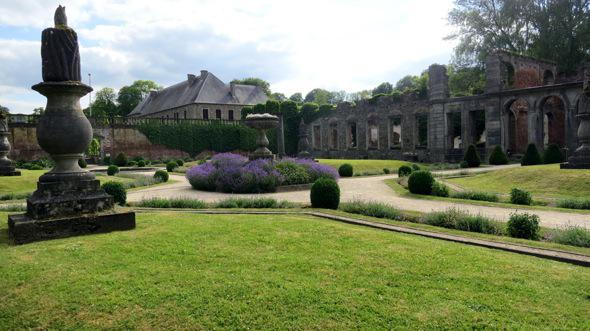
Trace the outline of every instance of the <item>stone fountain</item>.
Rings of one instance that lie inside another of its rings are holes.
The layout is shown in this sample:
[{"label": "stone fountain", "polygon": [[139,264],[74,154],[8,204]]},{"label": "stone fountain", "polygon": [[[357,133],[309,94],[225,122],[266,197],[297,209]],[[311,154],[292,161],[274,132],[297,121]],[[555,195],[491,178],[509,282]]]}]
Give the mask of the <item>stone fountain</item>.
[{"label": "stone fountain", "polygon": [[584,74],[583,93],[579,102],[578,114],[577,116],[580,121],[577,133],[579,146],[574,152],[572,156],[568,158],[568,162],[561,165],[561,169],[590,169],[590,62],[586,62],[584,70]]},{"label": "stone fountain", "polygon": [[41,148],[48,153],[55,163],[54,168],[40,177],[37,185],[37,189],[27,201],[27,214],[10,215],[8,219],[10,243],[21,244],[35,241],[87,234],[110,232],[116,230],[127,230],[135,228],[135,214],[131,212],[118,213],[114,211],[113,197],[101,189],[99,180],[91,173],[79,167],[78,162],[92,140],[92,126],[82,111],[79,99],[93,90],[81,82],[79,49],[76,32],[67,26],[65,7],[59,6],[55,13],[55,27],[45,29],[42,34],[42,72],[43,82],[35,85],[31,88],[47,97],[47,107],[37,126],[37,139]]},{"label": "stone fountain", "polygon": [[275,156],[268,148],[269,144],[269,141],[265,133],[269,130],[277,127],[279,123],[278,117],[267,113],[263,114],[248,114],[244,122],[247,126],[257,130],[257,137],[256,142],[258,147],[254,152],[250,154],[249,158],[252,160],[261,158],[274,160]]},{"label": "stone fountain", "polygon": [[10,143],[8,139],[9,134],[8,125],[8,114],[0,111],[0,176],[19,176],[21,175],[20,171],[15,170],[14,163],[7,157],[10,151],[11,147]]}]

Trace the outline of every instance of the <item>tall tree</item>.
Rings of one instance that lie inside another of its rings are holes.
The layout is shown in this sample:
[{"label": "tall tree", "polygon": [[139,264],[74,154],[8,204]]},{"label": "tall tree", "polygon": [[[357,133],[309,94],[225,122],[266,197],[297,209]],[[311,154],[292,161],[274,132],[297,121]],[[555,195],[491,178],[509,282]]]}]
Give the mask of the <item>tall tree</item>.
[{"label": "tall tree", "polygon": [[388,82],[383,82],[375,88],[373,89],[372,93],[373,95],[382,94],[389,94],[394,91],[392,90],[394,89],[392,84]]},{"label": "tall tree", "polygon": [[289,100],[293,101],[297,103],[303,103],[304,99],[303,98],[302,93],[296,92],[298,93],[295,93],[289,97]]},{"label": "tall tree", "polygon": [[4,106],[0,105],[0,115],[3,114],[9,114],[10,112],[9,108],[8,108]]},{"label": "tall tree", "polygon": [[262,88],[267,96],[270,97],[272,93],[270,87],[270,83],[262,79],[254,77],[250,77],[248,78],[240,79],[236,79],[232,80],[232,83],[246,85],[258,86]]},{"label": "tall tree", "polygon": [[150,91],[156,90],[160,90],[163,88],[154,82],[150,80],[136,80],[133,84],[129,86],[125,86],[120,89],[118,94],[117,101],[119,105],[119,115],[124,116],[128,114],[144,99],[148,96]]},{"label": "tall tree", "polygon": [[38,107],[33,109],[33,114],[36,115],[43,115],[45,111],[45,108],[43,107]]},{"label": "tall tree", "polygon": [[93,116],[105,117],[109,117],[118,115],[119,111],[117,104],[117,95],[114,89],[106,87],[98,91],[95,95],[95,99],[92,103],[90,108]]},{"label": "tall tree", "polygon": [[282,93],[276,92],[271,94],[270,99],[278,101],[282,101],[280,102],[287,100],[287,97]]},{"label": "tall tree", "polygon": [[304,100],[307,103],[315,103],[319,105],[326,104],[330,104],[333,100],[333,96],[332,92],[329,91],[324,89],[318,88],[311,90],[306,96]]}]

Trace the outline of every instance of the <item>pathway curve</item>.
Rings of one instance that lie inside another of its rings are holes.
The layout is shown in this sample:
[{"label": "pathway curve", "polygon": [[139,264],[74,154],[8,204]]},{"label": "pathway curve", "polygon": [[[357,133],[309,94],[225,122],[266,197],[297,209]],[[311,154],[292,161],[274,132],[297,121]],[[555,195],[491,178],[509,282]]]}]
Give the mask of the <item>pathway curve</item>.
[{"label": "pathway curve", "polygon": [[[399,209],[423,212],[443,211],[453,207],[474,214],[479,214],[505,222],[513,212],[518,211],[518,207],[510,208],[482,206],[445,201],[429,200],[401,197],[385,184],[384,180],[397,178],[397,175],[343,178],[339,182],[341,193],[341,201],[347,202],[357,200],[383,202],[391,205]],[[259,194],[228,194],[193,190],[184,176],[171,175],[170,178],[179,181],[173,184],[153,187],[128,193],[128,201],[136,202],[145,199],[156,198],[190,198],[202,200],[208,202],[214,202],[226,199],[230,197],[268,197],[280,200],[287,200],[298,203],[309,203],[309,190],[302,191]],[[590,229],[590,215],[541,210],[524,210],[540,216],[542,226],[556,228],[569,224],[580,226]],[[515,165],[468,170],[472,172],[492,171],[516,166]],[[450,171],[441,171],[436,173],[456,173],[457,169]]]}]

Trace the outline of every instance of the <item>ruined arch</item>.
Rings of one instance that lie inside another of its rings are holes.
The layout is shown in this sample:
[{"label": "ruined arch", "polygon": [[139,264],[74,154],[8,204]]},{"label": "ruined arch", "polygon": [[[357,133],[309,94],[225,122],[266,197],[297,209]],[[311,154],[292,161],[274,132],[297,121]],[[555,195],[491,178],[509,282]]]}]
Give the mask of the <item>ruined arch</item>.
[{"label": "ruined arch", "polygon": [[349,116],[346,120],[346,145],[348,149],[354,149],[358,148],[358,122],[357,118],[353,116]]},{"label": "ruined arch", "polygon": [[379,128],[380,118],[376,115],[373,114],[367,117],[367,149],[379,149],[379,135],[380,137]]},{"label": "ruined arch", "polygon": [[541,99],[538,105],[538,112],[541,123],[540,123],[542,142],[545,147],[551,144],[555,144],[562,148],[566,146],[567,114],[567,105],[565,100],[561,96],[555,95],[550,95]]},{"label": "ruined arch", "polygon": [[503,112],[504,122],[503,120],[505,143],[505,149],[512,154],[523,154],[525,151],[529,141],[528,136],[529,127],[528,124],[530,105],[528,101],[522,98],[515,98],[510,100],[504,105]]},{"label": "ruined arch", "polygon": [[339,134],[338,131],[338,120],[335,118],[331,118],[328,123],[329,123],[329,137],[328,135],[329,148],[332,150],[338,150],[339,146],[338,139]]}]

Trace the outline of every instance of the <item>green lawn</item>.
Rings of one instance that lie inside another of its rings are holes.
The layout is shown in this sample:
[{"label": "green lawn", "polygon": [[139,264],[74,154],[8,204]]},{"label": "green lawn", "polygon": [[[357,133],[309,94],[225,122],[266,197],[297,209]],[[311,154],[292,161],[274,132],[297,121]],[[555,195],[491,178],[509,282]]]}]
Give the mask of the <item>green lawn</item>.
[{"label": "green lawn", "polygon": [[92,329],[103,328],[126,329],[393,329],[473,329],[493,328],[516,329],[590,329],[590,269],[516,254],[350,225],[299,215],[284,216],[268,215],[204,215],[167,213],[163,214],[138,214],[138,228],[133,231],[49,241],[14,247],[6,247],[6,214],[0,215],[0,275],[0,325],[6,329]]},{"label": "green lawn", "polygon": [[559,169],[559,165],[548,165],[532,166],[499,170],[462,178],[444,179],[449,183],[457,185],[468,190],[485,191],[503,194],[509,194],[512,188],[518,188],[527,190],[532,192],[533,196],[553,198],[584,197],[590,196],[590,170],[563,170]]},{"label": "green lawn", "polygon": [[352,160],[330,159],[317,159],[321,163],[326,164],[338,169],[341,164],[347,163],[351,164],[353,167],[355,175],[372,174],[383,174],[383,169],[386,168],[390,169],[392,173],[396,174],[399,167],[403,165],[410,165],[413,164],[405,161],[395,160]]}]

